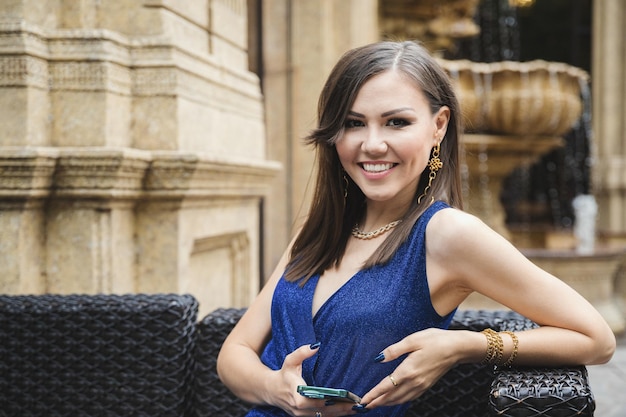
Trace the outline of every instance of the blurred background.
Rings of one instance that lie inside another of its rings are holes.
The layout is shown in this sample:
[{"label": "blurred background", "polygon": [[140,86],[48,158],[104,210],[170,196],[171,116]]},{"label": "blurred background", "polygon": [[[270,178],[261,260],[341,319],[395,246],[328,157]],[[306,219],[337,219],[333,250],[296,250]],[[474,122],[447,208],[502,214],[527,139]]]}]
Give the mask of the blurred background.
[{"label": "blurred background", "polygon": [[[317,98],[326,76],[340,55],[350,48],[383,39],[417,39],[436,55],[452,79],[461,102],[465,126],[463,141],[463,176],[466,207],[511,241],[531,259],[574,286],[600,310],[617,334],[625,331],[626,257],[626,2],[617,0],[136,0],[3,0],[0,4],[0,294],[169,292],[193,294],[200,302],[200,317],[218,307],[246,307],[269,275],[308,209],[314,153],[301,141],[315,125]],[[500,308],[489,301],[476,296],[467,301],[467,307]]]}]

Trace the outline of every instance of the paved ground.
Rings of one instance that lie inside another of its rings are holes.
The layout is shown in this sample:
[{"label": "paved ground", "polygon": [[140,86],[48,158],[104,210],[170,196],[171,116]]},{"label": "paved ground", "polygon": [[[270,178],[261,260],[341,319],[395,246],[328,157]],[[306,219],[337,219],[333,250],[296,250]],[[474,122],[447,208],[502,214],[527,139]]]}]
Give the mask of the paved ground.
[{"label": "paved ground", "polygon": [[589,377],[592,390],[596,400],[596,408],[595,417],[626,417],[626,335],[618,337],[618,346],[615,355],[608,364],[596,366],[588,366]]}]

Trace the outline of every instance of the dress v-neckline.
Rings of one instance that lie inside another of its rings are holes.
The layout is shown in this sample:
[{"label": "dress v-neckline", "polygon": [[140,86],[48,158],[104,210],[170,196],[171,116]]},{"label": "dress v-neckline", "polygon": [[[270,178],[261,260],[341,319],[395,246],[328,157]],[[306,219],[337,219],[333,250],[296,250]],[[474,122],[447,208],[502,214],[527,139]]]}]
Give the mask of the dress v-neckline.
[{"label": "dress v-neckline", "polygon": [[313,308],[313,302],[318,284],[322,274],[317,274],[311,278],[312,284],[314,284],[310,295],[309,304],[309,310],[311,314],[311,319],[313,323],[314,323],[319,314],[322,310],[326,309],[329,304],[338,296],[336,295],[345,289],[354,279],[364,271],[364,269],[360,269],[353,274],[353,275],[328,297],[324,301],[320,306],[314,313]]}]

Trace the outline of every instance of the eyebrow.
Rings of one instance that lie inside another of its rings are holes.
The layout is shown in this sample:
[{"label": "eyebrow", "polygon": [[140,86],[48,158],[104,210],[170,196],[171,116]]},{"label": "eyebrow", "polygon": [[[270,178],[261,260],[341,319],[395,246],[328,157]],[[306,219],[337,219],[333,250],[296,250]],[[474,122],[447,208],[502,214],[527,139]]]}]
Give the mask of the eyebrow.
[{"label": "eyebrow", "polygon": [[414,110],[410,107],[404,107],[400,108],[388,111],[381,114],[381,117],[385,117],[398,113],[409,110],[409,111],[413,111]]},{"label": "eyebrow", "polygon": [[[409,111],[413,111],[413,108],[409,107],[404,107],[396,109],[395,109],[385,112],[381,114],[381,117],[387,117],[394,114],[409,110]],[[365,115],[353,111],[349,111],[349,114],[355,117],[361,118],[365,118]]]}]

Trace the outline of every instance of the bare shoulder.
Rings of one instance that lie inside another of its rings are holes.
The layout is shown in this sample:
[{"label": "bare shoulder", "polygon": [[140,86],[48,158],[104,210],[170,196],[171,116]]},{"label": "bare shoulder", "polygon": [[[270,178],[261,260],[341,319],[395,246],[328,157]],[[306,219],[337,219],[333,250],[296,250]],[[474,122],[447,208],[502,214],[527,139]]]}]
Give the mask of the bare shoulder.
[{"label": "bare shoulder", "polygon": [[443,228],[445,224],[438,224],[441,223],[453,223],[455,227],[474,227],[478,224],[483,223],[479,218],[462,210],[455,208],[449,207],[440,210],[434,214],[428,225],[435,224]]},{"label": "bare shoulder", "polygon": [[439,211],[433,215],[427,227],[427,236],[429,244],[433,245],[439,243],[444,244],[447,246],[459,241],[463,242],[467,239],[474,239],[477,233],[481,234],[491,230],[484,222],[477,217],[461,210],[453,208],[446,208]]},{"label": "bare shoulder", "polygon": [[431,256],[435,256],[442,261],[453,260],[457,263],[463,259],[474,260],[494,253],[494,248],[498,248],[498,253],[502,250],[511,250],[510,243],[503,237],[497,233],[476,216],[455,208],[447,208],[439,211],[433,216],[426,229],[426,239],[428,252]]}]

